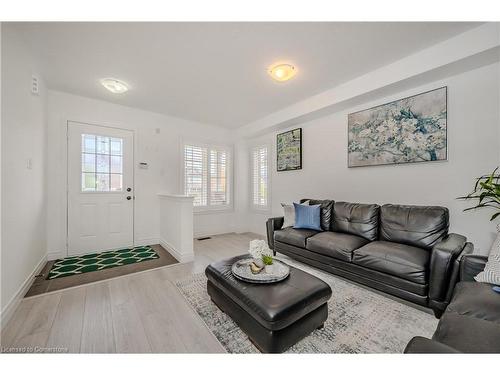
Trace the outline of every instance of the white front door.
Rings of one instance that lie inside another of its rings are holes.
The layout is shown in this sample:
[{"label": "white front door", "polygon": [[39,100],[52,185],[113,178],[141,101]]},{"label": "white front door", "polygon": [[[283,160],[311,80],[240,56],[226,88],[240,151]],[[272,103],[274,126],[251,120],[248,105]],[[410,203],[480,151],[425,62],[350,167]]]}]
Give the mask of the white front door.
[{"label": "white front door", "polygon": [[133,135],[132,131],[73,122],[68,122],[68,255],[75,255],[133,246],[133,212],[134,208],[133,161]]}]

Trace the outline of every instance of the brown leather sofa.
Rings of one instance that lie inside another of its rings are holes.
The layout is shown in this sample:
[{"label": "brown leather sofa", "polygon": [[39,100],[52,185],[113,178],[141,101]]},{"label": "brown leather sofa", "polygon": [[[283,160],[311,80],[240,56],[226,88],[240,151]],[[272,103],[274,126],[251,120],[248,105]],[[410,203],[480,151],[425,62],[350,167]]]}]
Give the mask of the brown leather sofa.
[{"label": "brown leather sofa", "polygon": [[476,255],[467,255],[462,258],[460,269],[460,282],[456,285],[451,302],[442,316],[432,339],[420,337],[414,337],[407,345],[404,353],[500,353],[500,295],[492,290],[493,285],[484,283],[475,282],[474,277],[483,270],[488,257]]},{"label": "brown leather sofa", "polygon": [[313,266],[415,303],[432,308],[437,318],[442,314],[450,300],[459,272],[459,262],[462,255],[473,252],[473,245],[462,235],[449,233],[449,215],[447,207],[423,206],[365,204],[308,199],[311,205],[321,204],[321,231],[305,229],[283,228],[283,217],[271,218],[266,222],[268,243],[276,253],[281,253]]}]

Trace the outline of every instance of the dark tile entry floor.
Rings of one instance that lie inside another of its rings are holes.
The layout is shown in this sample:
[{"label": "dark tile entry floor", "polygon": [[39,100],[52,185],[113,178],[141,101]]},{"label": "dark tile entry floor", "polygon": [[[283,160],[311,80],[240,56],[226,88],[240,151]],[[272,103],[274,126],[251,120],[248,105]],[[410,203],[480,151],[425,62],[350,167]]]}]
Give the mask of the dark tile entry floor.
[{"label": "dark tile entry floor", "polygon": [[152,269],[177,263],[179,262],[160,245],[150,245],[158,254],[160,258],[122,266],[70,276],[47,280],[47,276],[54,262],[50,261],[46,263],[39,276],[36,277],[33,284],[24,297],[28,297],[54,291],[98,281],[146,270]]}]

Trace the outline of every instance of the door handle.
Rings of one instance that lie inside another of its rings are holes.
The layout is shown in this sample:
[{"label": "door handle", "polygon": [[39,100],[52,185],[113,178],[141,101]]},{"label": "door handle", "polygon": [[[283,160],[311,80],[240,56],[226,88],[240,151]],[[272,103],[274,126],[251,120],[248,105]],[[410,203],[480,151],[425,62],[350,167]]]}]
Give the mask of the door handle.
[{"label": "door handle", "polygon": [[129,186],[126,190],[128,192],[130,192],[132,190]]},{"label": "door handle", "polygon": [[127,196],[126,198],[127,200],[131,200],[133,198],[131,196]]}]

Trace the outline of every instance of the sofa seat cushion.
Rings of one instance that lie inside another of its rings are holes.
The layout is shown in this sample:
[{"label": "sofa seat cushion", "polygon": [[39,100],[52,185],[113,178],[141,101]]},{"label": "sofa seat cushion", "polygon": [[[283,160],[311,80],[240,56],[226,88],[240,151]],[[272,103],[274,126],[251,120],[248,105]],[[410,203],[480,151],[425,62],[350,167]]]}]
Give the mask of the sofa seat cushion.
[{"label": "sofa seat cushion", "polygon": [[459,282],[455,288],[453,298],[446,311],[484,320],[495,322],[500,324],[500,295],[492,290],[492,285],[490,284],[475,282]]},{"label": "sofa seat cushion", "polygon": [[352,262],[364,267],[389,274],[420,284],[427,284],[427,272],[430,256],[427,250],[407,245],[384,241],[374,241],[354,251]]},{"label": "sofa seat cushion", "polygon": [[493,322],[451,312],[446,312],[441,318],[436,331],[433,336],[433,339],[452,347],[461,352],[468,353],[500,353],[500,324]]},{"label": "sofa seat cushion", "polygon": [[275,241],[278,241],[292,245],[304,248],[306,247],[306,239],[320,232],[316,230],[306,229],[297,229],[290,227],[288,227],[281,230],[275,231],[274,236]]},{"label": "sofa seat cushion", "polygon": [[321,232],[307,239],[306,244],[306,249],[324,255],[346,261],[351,262],[353,251],[368,243],[369,241],[361,237],[349,234],[333,232]]}]

